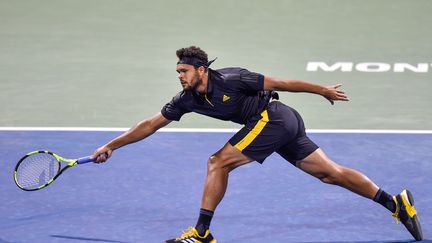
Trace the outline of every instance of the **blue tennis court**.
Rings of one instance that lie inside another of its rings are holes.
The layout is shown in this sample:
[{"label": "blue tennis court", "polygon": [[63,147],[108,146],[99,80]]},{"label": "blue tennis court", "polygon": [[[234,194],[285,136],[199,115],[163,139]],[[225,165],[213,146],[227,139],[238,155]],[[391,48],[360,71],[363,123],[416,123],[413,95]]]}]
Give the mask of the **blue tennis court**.
[{"label": "blue tennis court", "polygon": [[[0,209],[0,242],[162,242],[167,239],[178,236],[181,230],[196,223],[206,169],[206,159],[230,138],[231,133],[185,132],[159,132],[146,140],[116,151],[111,160],[102,165],[90,164],[77,166],[68,171],[46,189],[34,192],[23,192],[14,185],[12,174],[16,162],[25,152],[42,149],[51,150],[65,157],[73,158],[91,154],[95,148],[121,132],[35,131],[1,131],[0,136],[0,149],[2,170],[0,170],[0,197],[2,201]],[[252,163],[232,172],[228,191],[216,212],[212,225],[212,231],[219,242],[410,242],[412,238],[401,224],[397,225],[395,221],[383,207],[338,187],[326,185],[298,170],[275,154],[268,158],[263,165]],[[432,134],[311,133],[311,137],[335,160],[342,164],[360,170],[389,192],[398,193],[405,188],[412,190],[421,220],[425,239],[430,239],[432,232],[432,164]]]},{"label": "blue tennis court", "polygon": [[[425,242],[432,242],[432,86],[432,41],[432,0],[372,0],[355,1],[339,0],[316,1],[312,0],[187,1],[113,0],[29,0],[25,1],[1,0],[0,8],[0,243],[160,242],[177,236],[189,226],[194,226],[198,216],[208,157],[226,143],[238,125],[192,113],[145,140],[118,150],[108,163],[79,165],[69,170],[48,188],[34,192],[23,192],[15,186],[12,175],[15,164],[24,154],[34,150],[49,150],[67,158],[77,158],[91,154],[98,147],[120,134],[120,130],[155,114],[181,89],[175,69],[177,49],[193,45],[202,47],[212,59],[218,57],[212,68],[241,67],[270,76],[286,79],[298,79],[326,86],[340,83],[351,100],[331,105],[321,96],[280,92],[280,101],[297,109],[304,119],[308,129],[316,129],[310,135],[335,161],[363,172],[389,193],[396,194],[406,188],[412,191],[422,223]],[[295,168],[275,153],[262,164],[252,163],[232,171],[227,194],[215,213],[211,229],[218,242],[227,243],[300,242],[305,243],[376,242],[412,242],[412,237],[383,207],[338,187],[326,185]],[[181,130],[186,129],[228,129],[219,132]]]}]

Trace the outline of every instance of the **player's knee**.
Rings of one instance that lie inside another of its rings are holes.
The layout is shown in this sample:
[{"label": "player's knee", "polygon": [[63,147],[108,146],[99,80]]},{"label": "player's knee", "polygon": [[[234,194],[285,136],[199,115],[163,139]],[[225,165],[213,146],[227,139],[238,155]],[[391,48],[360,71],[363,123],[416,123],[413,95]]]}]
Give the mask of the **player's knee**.
[{"label": "player's knee", "polygon": [[223,167],[223,161],[221,157],[216,155],[211,155],[213,156],[209,157],[207,164],[207,168],[208,172],[212,172],[216,170],[224,168]]}]

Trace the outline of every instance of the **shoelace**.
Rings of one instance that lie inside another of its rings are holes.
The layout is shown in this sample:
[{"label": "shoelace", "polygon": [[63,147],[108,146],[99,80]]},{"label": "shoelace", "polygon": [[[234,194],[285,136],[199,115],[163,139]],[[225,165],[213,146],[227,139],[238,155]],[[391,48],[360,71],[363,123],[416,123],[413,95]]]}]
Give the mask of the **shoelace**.
[{"label": "shoelace", "polygon": [[[412,217],[417,214],[416,210],[414,206],[407,205],[405,208],[405,209],[410,217]],[[395,217],[397,225],[401,221],[399,217],[399,207],[396,199],[394,197],[394,200],[396,204],[396,209],[395,213],[392,214],[393,217]],[[405,200],[404,198],[403,200]]]},{"label": "shoelace", "polygon": [[179,238],[176,238],[176,240],[180,240],[188,238],[196,235],[194,231],[194,228],[193,227],[189,227],[186,231],[185,230]]}]

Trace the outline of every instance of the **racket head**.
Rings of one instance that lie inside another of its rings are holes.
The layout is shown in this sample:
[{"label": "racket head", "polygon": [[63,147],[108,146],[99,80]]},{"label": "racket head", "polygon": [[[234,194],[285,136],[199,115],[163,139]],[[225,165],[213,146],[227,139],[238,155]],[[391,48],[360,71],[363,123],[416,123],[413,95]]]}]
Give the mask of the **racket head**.
[{"label": "racket head", "polygon": [[61,173],[61,166],[60,162],[61,158],[53,153],[48,151],[34,151],[27,154],[19,160],[15,167],[14,174],[14,180],[17,186],[21,189],[27,191],[33,191],[38,190],[44,188],[53,182],[56,177]]}]

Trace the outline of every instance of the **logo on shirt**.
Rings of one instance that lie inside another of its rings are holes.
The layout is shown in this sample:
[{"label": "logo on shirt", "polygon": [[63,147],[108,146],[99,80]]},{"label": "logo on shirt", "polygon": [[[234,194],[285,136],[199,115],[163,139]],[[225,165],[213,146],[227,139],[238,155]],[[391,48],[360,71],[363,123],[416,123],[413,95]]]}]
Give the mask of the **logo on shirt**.
[{"label": "logo on shirt", "polygon": [[225,102],[229,100],[231,98],[229,96],[225,95],[223,95],[223,102]]}]

